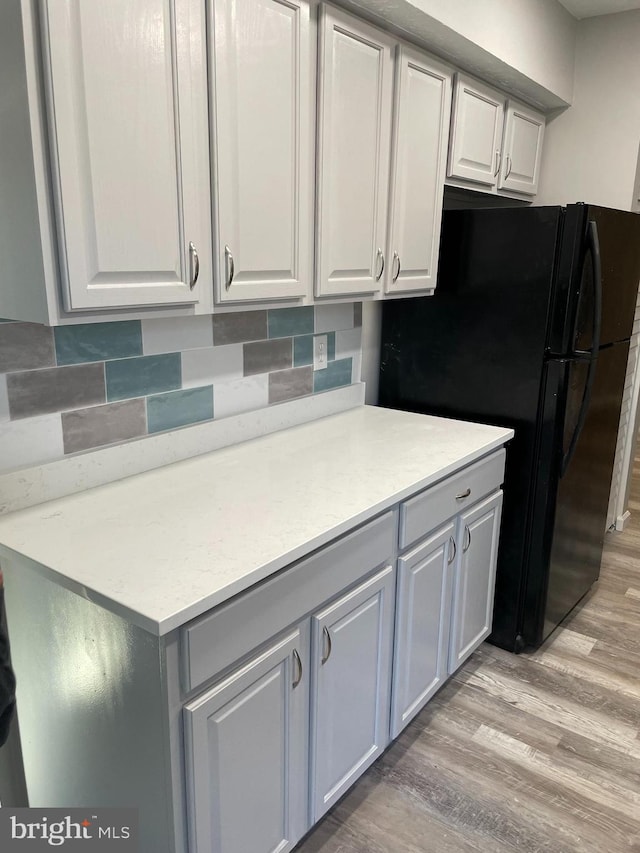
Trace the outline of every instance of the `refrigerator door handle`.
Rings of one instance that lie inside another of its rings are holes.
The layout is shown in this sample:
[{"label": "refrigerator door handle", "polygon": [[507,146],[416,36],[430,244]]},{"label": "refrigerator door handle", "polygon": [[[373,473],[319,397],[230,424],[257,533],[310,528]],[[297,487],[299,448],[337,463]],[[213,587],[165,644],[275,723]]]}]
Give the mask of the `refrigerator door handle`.
[{"label": "refrigerator door handle", "polygon": [[[600,346],[602,313],[602,299],[601,262],[597,224],[591,219],[588,224],[588,241],[591,252],[593,268],[594,306],[592,345],[592,352],[581,406],[569,447],[562,460],[560,476],[563,477],[575,453],[578,441],[586,420],[592,393],[597,363],[597,352]],[[580,351],[573,354],[583,356],[584,352]]]},{"label": "refrigerator door handle", "polygon": [[599,349],[601,340],[602,310],[602,271],[599,238],[598,234],[597,225],[594,220],[590,220],[588,224],[588,241],[591,251],[593,269],[594,299],[593,336],[592,351],[595,353]]}]

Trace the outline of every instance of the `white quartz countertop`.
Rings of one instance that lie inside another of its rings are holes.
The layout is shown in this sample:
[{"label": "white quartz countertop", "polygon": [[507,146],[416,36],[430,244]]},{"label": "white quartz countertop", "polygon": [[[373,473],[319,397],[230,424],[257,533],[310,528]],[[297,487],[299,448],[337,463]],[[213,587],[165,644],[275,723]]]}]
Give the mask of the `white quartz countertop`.
[{"label": "white quartz countertop", "polygon": [[430,484],[501,446],[514,435],[512,430],[366,406],[361,407],[0,517],[0,557],[24,556],[37,571],[153,633],[166,634]]}]

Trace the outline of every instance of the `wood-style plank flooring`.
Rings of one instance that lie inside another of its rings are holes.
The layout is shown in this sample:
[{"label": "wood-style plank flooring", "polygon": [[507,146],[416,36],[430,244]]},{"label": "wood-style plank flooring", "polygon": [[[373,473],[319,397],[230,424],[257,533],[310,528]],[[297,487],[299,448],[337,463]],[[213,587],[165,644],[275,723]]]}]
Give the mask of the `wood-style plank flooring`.
[{"label": "wood-style plank flooring", "polygon": [[630,507],[632,518],[624,532],[607,535],[600,580],[582,604],[536,653],[514,656],[485,643],[407,728],[400,737],[296,849],[296,853],[501,853],[518,850],[528,853],[640,853],[640,459],[636,458]]}]

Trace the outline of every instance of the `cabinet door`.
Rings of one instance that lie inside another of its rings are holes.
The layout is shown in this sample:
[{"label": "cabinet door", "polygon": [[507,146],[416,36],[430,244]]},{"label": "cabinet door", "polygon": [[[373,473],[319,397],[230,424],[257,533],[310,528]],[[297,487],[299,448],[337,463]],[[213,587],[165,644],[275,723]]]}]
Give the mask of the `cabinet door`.
[{"label": "cabinet door", "polygon": [[215,0],[212,4],[212,140],[215,194],[217,198],[216,295],[221,302],[305,296],[309,290],[312,273],[311,238],[312,231],[313,125],[315,82],[312,78],[312,55],[308,3],[291,0]]},{"label": "cabinet door", "polygon": [[476,182],[491,187],[496,185],[500,167],[505,98],[498,92],[459,73],[456,78],[449,159],[448,175]]},{"label": "cabinet door", "polygon": [[379,291],[385,263],[386,218],[390,148],[393,62],[392,53],[393,41],[382,32],[336,9],[323,6],[320,17],[319,107],[317,205],[317,251],[316,295],[371,293]]},{"label": "cabinet door", "polygon": [[106,3],[77,0],[54,0],[41,4],[46,51],[54,179],[66,310],[191,303],[211,298],[209,185],[205,31],[203,5],[197,0],[110,0]]},{"label": "cabinet door", "polygon": [[385,292],[401,292],[435,288],[451,105],[451,73],[446,67],[405,46],[398,48],[396,78],[390,197],[390,213],[388,251],[389,255],[385,279]]},{"label": "cabinet door", "polygon": [[339,798],[384,749],[388,742],[390,671],[393,610],[393,569],[389,565],[372,578],[312,617],[312,746],[311,799],[313,821],[318,820]]},{"label": "cabinet door", "polygon": [[457,548],[458,554],[455,566],[452,618],[451,641],[449,657],[449,673],[453,673],[490,633],[492,621],[497,554],[502,502],[502,492],[498,492],[460,516],[458,521]]},{"label": "cabinet door", "polygon": [[537,193],[545,119],[543,115],[513,101],[508,101],[504,131],[503,155],[500,173],[499,188],[533,195]]},{"label": "cabinet door", "polygon": [[308,828],[306,808],[308,681],[302,670],[303,652],[300,631],[296,630],[240,668],[221,683],[187,705],[184,710],[189,815],[190,819],[190,852],[199,853],[282,853],[291,849]]},{"label": "cabinet door", "polygon": [[451,566],[456,556],[455,526],[452,521],[398,561],[398,587],[394,652],[391,736],[395,738],[438,689],[448,675],[448,664],[452,579]]}]

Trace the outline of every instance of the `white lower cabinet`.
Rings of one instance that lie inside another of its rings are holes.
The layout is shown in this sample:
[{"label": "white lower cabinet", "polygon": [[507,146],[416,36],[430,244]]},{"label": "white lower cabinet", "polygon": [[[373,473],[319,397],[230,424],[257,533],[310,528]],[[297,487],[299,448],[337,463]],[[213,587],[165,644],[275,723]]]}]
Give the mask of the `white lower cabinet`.
[{"label": "white lower cabinet", "polygon": [[452,580],[452,564],[455,558],[455,524],[450,522],[398,561],[398,589],[392,706],[391,735],[395,738],[447,679]]},{"label": "white lower cabinet", "polygon": [[501,505],[505,453],[501,449],[400,503],[399,512],[388,512],[182,628],[182,693],[189,853],[283,853],[290,850],[362,774],[490,632]]},{"label": "white lower cabinet", "polygon": [[191,815],[190,850],[199,853],[217,851],[221,853],[282,853],[291,849],[306,830],[305,780],[307,773],[308,682],[302,661],[306,655],[300,629],[294,629],[282,639],[253,658],[203,695],[186,705],[184,713],[189,811]]},{"label": "white lower cabinet", "polygon": [[458,551],[453,598],[451,641],[449,653],[449,674],[453,673],[491,632],[498,542],[502,503],[502,492],[498,492],[459,516],[457,537]]},{"label": "white lower cabinet", "polygon": [[311,796],[313,821],[318,820],[345,792],[358,777],[383,751],[389,740],[389,705],[393,619],[394,571],[389,564],[371,579],[339,599],[312,617],[312,739]]},{"label": "white lower cabinet", "polygon": [[500,489],[504,471],[504,451],[500,451],[401,504],[401,544],[412,547],[399,557],[392,697],[391,734],[395,738],[434,694],[491,632],[502,496]]}]

